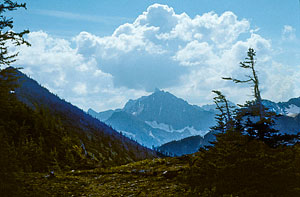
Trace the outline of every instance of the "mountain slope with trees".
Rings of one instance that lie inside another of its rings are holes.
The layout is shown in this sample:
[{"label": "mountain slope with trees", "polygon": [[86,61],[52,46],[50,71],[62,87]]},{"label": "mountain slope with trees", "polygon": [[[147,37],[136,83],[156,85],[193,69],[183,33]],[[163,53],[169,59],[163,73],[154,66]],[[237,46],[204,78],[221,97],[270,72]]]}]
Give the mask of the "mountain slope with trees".
[{"label": "mountain slope with trees", "polygon": [[[1,177],[6,177],[20,171],[31,172],[57,171],[73,169],[115,166],[143,159],[156,157],[155,152],[138,144],[117,132],[103,123],[87,114],[83,111],[52,94],[46,89],[40,86],[33,80],[12,68],[7,68],[15,71],[9,71],[19,78],[14,82],[20,82],[20,86],[12,92],[8,92],[7,99],[1,99],[1,104],[5,103],[6,108],[1,108],[0,118],[1,140],[0,160],[1,172]],[[12,182],[11,186],[15,183]]]}]

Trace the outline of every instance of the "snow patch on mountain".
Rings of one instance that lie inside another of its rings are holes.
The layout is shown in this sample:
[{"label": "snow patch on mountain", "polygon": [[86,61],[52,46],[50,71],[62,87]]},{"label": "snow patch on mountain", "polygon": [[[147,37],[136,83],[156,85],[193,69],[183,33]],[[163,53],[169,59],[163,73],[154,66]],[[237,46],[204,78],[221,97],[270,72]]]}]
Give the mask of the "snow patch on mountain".
[{"label": "snow patch on mountain", "polygon": [[175,130],[172,128],[173,127],[169,125],[164,123],[158,123],[155,121],[145,121],[145,123],[146,123],[153,128],[155,128],[167,131],[168,132],[172,132]]},{"label": "snow patch on mountain", "polygon": [[176,132],[181,133],[186,132],[186,131],[190,133],[190,135],[198,135],[203,136],[207,133],[210,131],[208,131],[196,130],[193,126],[191,127],[188,126],[183,128],[184,129],[175,129],[170,125],[163,123],[159,123],[155,121],[145,121],[145,123],[146,123],[153,128],[159,129],[172,133]]},{"label": "snow patch on mountain", "polygon": [[290,117],[294,117],[300,113],[300,107],[297,106],[293,104],[291,104],[287,107],[289,108],[285,108],[286,115]]},{"label": "snow patch on mountain", "polygon": [[295,98],[291,99],[287,102],[282,102],[276,103],[271,101],[265,100],[263,100],[263,103],[270,111],[274,111],[275,113],[291,117],[296,117],[299,113],[300,115],[300,102],[299,98]]},{"label": "snow patch on mountain", "polygon": [[153,137],[154,139],[155,137],[152,132],[153,131],[150,131],[149,136]]},{"label": "snow patch on mountain", "polygon": [[187,131],[191,133],[192,136],[197,135],[199,135],[203,137],[203,136],[209,132],[210,131],[197,130],[193,127],[186,127],[180,130],[176,130],[176,131],[181,132],[183,132],[187,130]]}]

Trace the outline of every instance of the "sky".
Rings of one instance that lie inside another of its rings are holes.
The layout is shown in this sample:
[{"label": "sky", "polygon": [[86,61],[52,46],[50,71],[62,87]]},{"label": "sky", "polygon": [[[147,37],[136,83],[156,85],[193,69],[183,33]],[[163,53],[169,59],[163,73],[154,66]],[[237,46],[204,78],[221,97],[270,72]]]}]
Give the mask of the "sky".
[{"label": "sky", "polygon": [[163,0],[159,1],[147,0],[74,0],[70,1],[54,0],[27,0],[22,2],[27,2],[27,10],[18,10],[7,14],[14,19],[14,31],[29,29],[31,33],[25,37],[33,46],[11,47],[11,52],[19,52],[18,60],[15,65],[22,66],[24,72],[54,93],[84,110],[91,108],[97,111],[103,111],[109,109],[122,108],[128,100],[151,94],[157,88],[168,91],[192,104],[202,105],[212,103],[213,94],[211,90],[221,90],[232,102],[239,103],[252,99],[250,85],[238,85],[220,78],[225,77],[232,77],[243,79],[248,73],[239,67],[239,62],[243,61],[249,47],[254,48],[257,54],[256,68],[259,75],[262,97],[274,101],[286,101],[291,98],[300,96],[300,0],[254,0],[250,1],[230,0]]}]

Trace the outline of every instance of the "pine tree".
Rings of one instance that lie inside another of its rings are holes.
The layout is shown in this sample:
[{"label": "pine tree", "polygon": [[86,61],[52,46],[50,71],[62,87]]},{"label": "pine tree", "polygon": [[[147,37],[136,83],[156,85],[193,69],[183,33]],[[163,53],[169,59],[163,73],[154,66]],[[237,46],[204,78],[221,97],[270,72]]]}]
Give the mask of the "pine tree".
[{"label": "pine tree", "polygon": [[18,53],[11,54],[8,50],[11,45],[19,46],[23,44],[30,46],[30,44],[24,39],[24,35],[29,33],[28,29],[18,33],[13,31],[13,18],[8,18],[3,14],[8,11],[13,11],[19,8],[23,8],[26,9],[26,4],[22,3],[20,4],[16,2],[12,2],[11,0],[4,0],[4,2],[0,4],[0,104],[3,107],[0,113],[5,113],[4,110],[7,109],[8,111],[11,104],[11,97],[14,91],[17,86],[15,82],[17,80],[16,73],[17,68],[3,69],[1,67],[5,67],[16,61],[16,56],[17,58]]},{"label": "pine tree", "polygon": [[0,66],[3,65],[7,65],[7,66],[16,61],[16,56],[17,58],[18,53],[13,54],[9,54],[8,50],[9,46],[8,43],[10,43],[16,46],[19,46],[23,44],[30,46],[30,44],[24,39],[24,35],[28,34],[30,30],[25,30],[21,32],[17,33],[13,31],[12,32],[13,26],[13,20],[12,18],[8,18],[2,14],[8,11],[12,11],[17,9],[20,8],[25,8],[26,10],[26,3],[22,3],[20,4],[16,2],[12,2],[11,0],[5,0],[3,1],[5,2],[0,4]]},{"label": "pine tree", "polygon": [[255,100],[254,99],[255,104],[259,106],[259,116],[260,120],[263,120],[265,111],[263,106],[259,87],[259,82],[257,72],[255,69],[255,59],[256,53],[253,48],[249,48],[247,54],[247,56],[243,62],[240,62],[240,66],[241,68],[250,69],[251,73],[250,75],[246,75],[246,79],[242,80],[229,77],[228,78],[224,77],[222,78],[225,80],[231,80],[236,83],[250,83],[253,88],[253,92]]},{"label": "pine tree", "polygon": [[261,93],[259,87],[259,81],[257,72],[255,69],[255,59],[256,53],[253,48],[249,48],[245,61],[240,62],[240,67],[244,69],[250,69],[250,74],[245,76],[247,78],[242,80],[229,77],[222,78],[226,80],[230,80],[236,83],[250,83],[253,90],[254,101],[248,101],[243,105],[239,105],[241,108],[236,112],[235,119],[235,127],[238,127],[240,131],[245,132],[252,138],[260,140],[273,147],[278,145],[287,143],[287,141],[291,142],[299,136],[295,135],[284,135],[278,134],[278,130],[274,129],[274,127],[276,114],[267,109],[262,103]]},{"label": "pine tree", "polygon": [[216,109],[219,110],[220,113],[216,115],[217,125],[211,128],[214,131],[218,131],[223,133],[228,130],[232,129],[234,125],[233,113],[232,109],[233,111],[234,106],[231,106],[226,98],[220,91],[215,90],[211,91],[216,94],[217,94],[217,96],[213,98],[216,105]]}]

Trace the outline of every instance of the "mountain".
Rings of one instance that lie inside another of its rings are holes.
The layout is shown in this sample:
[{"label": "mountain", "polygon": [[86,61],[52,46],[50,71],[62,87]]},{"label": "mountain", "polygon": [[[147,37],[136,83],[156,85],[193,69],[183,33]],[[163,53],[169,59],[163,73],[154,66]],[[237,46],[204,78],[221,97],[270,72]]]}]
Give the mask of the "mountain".
[{"label": "mountain", "polygon": [[212,113],[217,113],[216,104],[208,104],[201,106],[201,108],[207,111],[214,112]]},{"label": "mountain", "polygon": [[271,111],[275,112],[278,116],[275,120],[275,126],[273,126],[281,132],[281,133],[294,134],[300,132],[300,97],[296,98],[292,98],[286,102],[278,102],[278,103],[267,100],[263,100],[263,104]]},{"label": "mountain", "polygon": [[294,117],[300,113],[300,97],[296,98],[293,98],[286,102],[280,102],[276,103],[268,100],[263,100],[263,105],[267,107],[270,110],[276,112],[277,114],[286,115],[284,116]]},{"label": "mountain", "polygon": [[[268,100],[263,100],[262,102],[264,106],[268,108],[268,110],[275,112],[277,115],[277,117],[275,117],[275,123],[274,128],[278,130],[282,133],[291,134],[295,134],[299,132],[300,132],[300,97],[296,98],[292,98],[286,102],[278,102],[278,103]],[[202,108],[208,111],[215,112],[213,113],[218,113],[215,108],[214,104],[210,105],[205,105],[200,108]],[[235,104],[231,103],[229,103],[233,106],[235,106]]]},{"label": "mountain", "polygon": [[21,72],[17,71],[18,81],[20,87],[15,90],[15,94],[18,99],[35,111],[42,109],[42,111],[49,111],[50,115],[58,119],[62,125],[60,126],[70,138],[77,142],[72,145],[75,146],[81,147],[85,153],[90,155],[94,160],[98,160],[102,166],[106,166],[122,164],[142,159],[155,157],[155,152],[142,146],[117,132],[109,126],[88,114],[82,110],[53,94],[48,90],[40,85],[38,83]]},{"label": "mountain", "polygon": [[213,126],[214,122],[213,113],[206,111],[199,107],[195,105],[191,105],[182,99],[176,97],[168,92],[160,91],[158,90],[151,95],[146,97],[142,97],[136,100],[131,100],[127,102],[123,110],[128,113],[132,114],[142,120],[147,121],[148,124],[155,127],[169,127],[169,130],[180,130],[185,128],[189,128],[194,129],[198,131],[207,131],[212,124]]},{"label": "mountain", "polygon": [[187,154],[191,154],[196,152],[200,149],[199,148],[211,145],[210,142],[215,141],[215,137],[211,131],[204,136],[203,137],[198,135],[194,136],[192,136],[179,140],[175,140],[167,143],[157,148],[158,151],[164,153],[168,155],[169,154],[177,156],[181,156]]},{"label": "mountain", "polygon": [[119,109],[115,110],[109,110],[102,112],[98,113],[92,109],[89,109],[87,113],[101,121],[104,121],[111,117],[114,112],[116,112],[120,111]]},{"label": "mountain", "polygon": [[107,120],[106,121],[107,124],[112,125],[117,130],[126,136],[127,136],[148,147],[150,147],[157,144],[162,144],[166,142],[170,141],[170,139],[181,139],[191,134],[186,130],[181,132],[175,131],[172,132],[172,136],[170,136],[170,132],[158,128],[154,128],[149,125],[143,121],[131,114],[129,114],[123,111],[119,111],[121,112],[117,112],[113,113],[111,117]]},{"label": "mountain", "polygon": [[209,130],[209,128],[215,124],[214,112],[205,110],[200,107],[195,105],[191,105],[182,99],[178,98],[170,93],[161,90],[157,90],[149,96],[144,96],[135,100],[129,100],[125,105],[123,109],[104,111],[106,112],[95,113],[93,109],[89,109],[88,113],[110,125],[116,129],[140,143],[150,147],[153,145],[156,146],[175,140],[179,140],[183,138],[195,135],[205,135]]},{"label": "mountain", "polygon": [[298,134],[296,133],[300,132],[300,114],[299,114],[294,117],[286,116],[283,115],[276,118],[275,123],[275,128],[281,132],[281,133],[294,134]]},{"label": "mountain", "polygon": [[[278,102],[278,103],[267,100],[263,100],[263,105],[267,107],[271,111],[275,112],[279,116],[275,118],[275,123],[274,127],[282,133],[291,134],[295,134],[300,132],[300,97],[298,98],[293,98],[286,102]],[[213,132],[208,132],[205,136],[201,137],[202,136],[193,136],[189,137],[179,140],[175,140],[162,145],[156,149],[161,152],[168,153],[174,155],[180,156],[185,154],[189,154],[197,152],[200,148],[211,144],[209,142],[215,141],[215,137]],[[201,106],[202,109],[216,113],[215,107],[214,103],[210,105]]]}]

